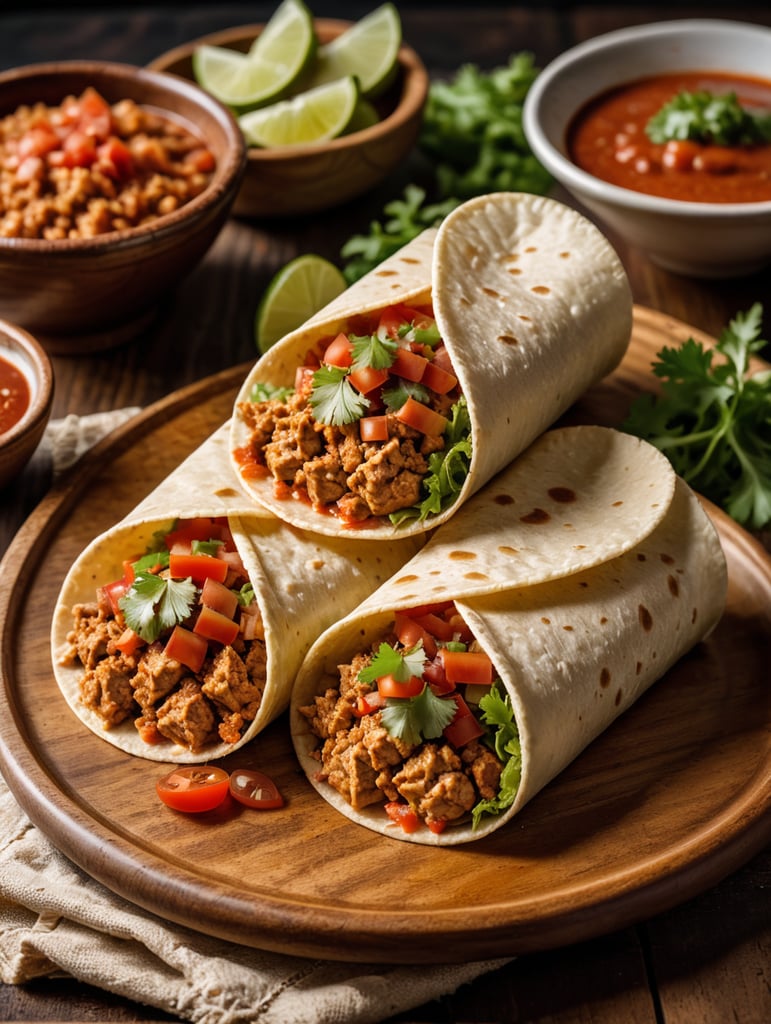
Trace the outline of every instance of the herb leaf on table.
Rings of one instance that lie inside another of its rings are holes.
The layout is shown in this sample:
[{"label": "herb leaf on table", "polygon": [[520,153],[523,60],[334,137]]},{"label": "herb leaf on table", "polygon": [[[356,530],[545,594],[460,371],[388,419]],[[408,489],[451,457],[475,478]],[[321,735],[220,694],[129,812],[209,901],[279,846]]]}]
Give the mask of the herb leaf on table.
[{"label": "herb leaf on table", "polygon": [[719,506],[740,524],[759,531],[771,523],[771,370],[750,374],[750,357],[768,344],[760,336],[763,307],[757,302],[745,313],[739,313],[722,332],[713,350],[689,337],[680,347],[661,349],[651,371],[662,380],[661,396],[644,395],[636,399],[622,428],[652,443],[667,456],[678,474],[691,486]]}]

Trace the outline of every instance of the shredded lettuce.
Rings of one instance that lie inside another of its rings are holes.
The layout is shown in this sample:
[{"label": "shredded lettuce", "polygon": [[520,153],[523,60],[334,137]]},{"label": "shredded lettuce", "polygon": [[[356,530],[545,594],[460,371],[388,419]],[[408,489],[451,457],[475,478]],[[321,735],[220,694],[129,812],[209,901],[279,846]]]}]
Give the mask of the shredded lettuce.
[{"label": "shredded lettuce", "polygon": [[472,810],[472,828],[478,828],[484,815],[497,815],[512,805],[520,785],[522,764],[520,739],[510,698],[507,694],[503,694],[496,679],[489,692],[480,701],[479,707],[482,714],[482,721],[492,729],[491,742],[497,756],[504,764],[497,797],[480,801]]}]

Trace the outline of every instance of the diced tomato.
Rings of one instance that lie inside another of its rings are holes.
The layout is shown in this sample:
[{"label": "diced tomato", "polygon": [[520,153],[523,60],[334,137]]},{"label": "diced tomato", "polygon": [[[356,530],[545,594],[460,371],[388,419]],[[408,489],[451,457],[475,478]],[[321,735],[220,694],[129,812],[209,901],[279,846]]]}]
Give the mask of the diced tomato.
[{"label": "diced tomato", "polygon": [[430,831],[435,834],[441,834],[445,829],[447,825],[447,820],[428,820],[427,825]]},{"label": "diced tomato", "polygon": [[204,638],[227,646],[232,644],[238,635],[239,625],[236,621],[211,608],[204,605],[199,614],[193,629],[194,633]]},{"label": "diced tomato", "polygon": [[445,738],[457,749],[478,738],[484,734],[484,730],[475,717],[470,713],[454,720],[442,731]]},{"label": "diced tomato", "polygon": [[417,354],[406,348],[400,347],[390,368],[391,372],[395,375],[413,382],[418,382],[422,381],[429,362],[424,356]]},{"label": "diced tomato", "polygon": [[317,368],[309,366],[299,366],[295,372],[294,389],[298,394],[309,395],[313,387],[313,376]]},{"label": "diced tomato", "polygon": [[409,322],[403,316],[401,311],[402,307],[396,306],[392,306],[383,310],[380,314],[378,323],[377,334],[381,337],[386,337],[394,339],[398,339],[399,335],[399,328]]},{"label": "diced tomato", "polygon": [[208,650],[208,644],[206,639],[176,624],[165,646],[165,652],[168,657],[188,667],[194,674],[201,669]]},{"label": "diced tomato", "polygon": [[351,366],[353,355],[352,344],[346,334],[341,332],[329,345],[324,352],[323,360],[328,365],[343,368],[347,368]]},{"label": "diced tomato", "polygon": [[481,651],[455,651],[444,648],[439,652],[447,678],[455,683],[492,684],[494,677],[494,671],[492,661],[486,653]]},{"label": "diced tomato", "polygon": [[120,600],[127,592],[130,588],[131,582],[124,578],[104,585],[100,589],[101,593],[107,600],[116,618],[122,618],[122,612],[119,604]]},{"label": "diced tomato", "polygon": [[121,140],[115,137],[111,137],[99,146],[97,152],[98,163],[101,170],[111,178],[118,181],[126,181],[134,175],[134,163],[129,149]]},{"label": "diced tomato", "polygon": [[216,611],[225,616],[232,619],[238,606],[238,598],[235,592],[211,576],[204,581],[200,599],[201,604]]},{"label": "diced tomato", "polygon": [[115,643],[115,646],[125,655],[130,655],[144,645],[145,641],[136,633],[131,628],[127,627]]},{"label": "diced tomato", "polygon": [[230,791],[230,775],[223,769],[211,766],[179,766],[156,783],[156,791],[162,802],[173,809],[189,813],[198,813],[214,809],[224,801]]},{"label": "diced tomato", "polygon": [[383,698],[407,698],[417,696],[423,691],[425,684],[421,677],[411,676],[409,680],[402,682],[397,681],[391,673],[378,678],[377,683],[378,691]]},{"label": "diced tomato", "polygon": [[75,129],[63,139],[62,148],[63,157],[62,164],[67,167],[89,167],[96,161],[97,149],[94,137],[81,130]]},{"label": "diced tomato", "polygon": [[433,362],[428,362],[422,378],[422,383],[427,387],[438,394],[446,394],[452,390],[458,383],[457,377],[452,373]]},{"label": "diced tomato", "polygon": [[448,682],[440,659],[436,657],[424,664],[423,676],[428,682],[435,694],[440,695],[451,692],[455,689],[455,684]]},{"label": "diced tomato", "polygon": [[389,379],[389,372],[385,369],[379,369],[372,367],[361,367],[351,372],[348,377],[349,381],[357,390],[363,394],[367,394],[382,386]]},{"label": "diced tomato", "polygon": [[396,613],[395,618],[394,631],[401,644],[408,649],[414,647],[418,642],[422,641],[424,649],[428,658],[432,658],[436,655],[437,647],[435,640],[418,622],[402,613]]},{"label": "diced tomato", "polygon": [[81,128],[90,135],[99,139],[106,139],[112,131],[112,114],[110,106],[97,90],[92,87],[87,87],[77,102],[76,111],[73,112]]},{"label": "diced tomato", "polygon": [[229,565],[226,560],[206,554],[176,554],[172,551],[169,557],[169,569],[172,577],[182,579],[189,577],[195,582],[200,584],[210,577],[222,583],[226,579]]},{"label": "diced tomato", "polygon": [[205,148],[199,148],[190,152],[185,158],[185,165],[198,173],[209,173],[214,170],[216,163],[216,159],[211,151]]},{"label": "diced tomato", "polygon": [[215,539],[221,540],[225,543],[232,542],[230,531],[226,520],[222,517],[210,517],[202,516],[180,520],[177,524],[175,529],[166,534],[165,542],[169,550],[176,543],[182,541],[192,542],[193,540],[204,541]]},{"label": "diced tomato", "polygon": [[386,706],[386,697],[380,694],[377,689],[372,692],[359,696],[353,708],[354,717],[360,718],[381,709]]},{"label": "diced tomato", "polygon": [[389,818],[395,823],[401,826],[402,830],[408,834],[414,833],[419,826],[420,822],[416,813],[409,804],[396,802],[389,802],[384,805],[384,809]]},{"label": "diced tomato", "polygon": [[448,425],[448,421],[445,417],[409,396],[396,415],[399,420],[428,436],[438,436],[443,434]]},{"label": "diced tomato", "polygon": [[453,639],[453,629],[450,623],[433,613],[428,613],[419,617],[416,617],[416,621],[428,632],[438,640],[446,642]]},{"label": "diced tomato", "polygon": [[387,441],[389,437],[388,428],[387,417],[383,415],[381,416],[370,416],[362,417],[359,421],[359,429],[361,440],[366,443]]},{"label": "diced tomato", "polygon": [[474,638],[472,632],[465,622],[460,614],[457,612],[449,616],[448,621],[453,627],[454,634],[457,634],[459,640],[465,643],[469,643]]},{"label": "diced tomato", "polygon": [[58,135],[48,123],[40,123],[28,129],[18,141],[17,152],[20,159],[24,159],[30,156],[43,156],[60,147],[60,141]]}]

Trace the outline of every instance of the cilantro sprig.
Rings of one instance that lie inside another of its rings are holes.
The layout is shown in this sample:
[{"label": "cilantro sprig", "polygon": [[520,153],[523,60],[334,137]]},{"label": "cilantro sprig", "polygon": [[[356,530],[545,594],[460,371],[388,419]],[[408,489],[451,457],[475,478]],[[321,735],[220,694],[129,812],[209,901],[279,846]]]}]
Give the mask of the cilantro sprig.
[{"label": "cilantro sprig", "polygon": [[504,764],[500,780],[498,793],[495,797],[479,801],[472,810],[472,828],[478,827],[484,814],[495,815],[511,806],[516,796],[521,780],[522,760],[520,739],[511,700],[508,694],[503,695],[496,680],[488,693],[481,698],[479,706],[482,716],[482,721],[492,729],[492,745],[497,756]]},{"label": "cilantro sprig", "polygon": [[659,144],[674,140],[688,140],[725,146],[740,145],[749,145],[771,141],[771,115],[764,113],[754,113],[741,105],[735,92],[717,95],[705,90],[693,92],[684,90],[679,92],[660,109],[647,123],[646,132],[653,143]]},{"label": "cilantro sprig", "polygon": [[182,622],[190,616],[197,596],[197,589],[191,579],[177,580],[169,579],[150,572],[139,571],[136,575],[129,589],[119,602],[127,626],[149,643],[154,642],[164,631]]},{"label": "cilantro sprig", "polygon": [[414,676],[421,677],[424,669],[427,656],[421,640],[412,648],[403,652],[397,650],[386,642],[380,644],[376,653],[369,665],[360,671],[358,675],[359,680],[366,683],[371,683],[386,675],[391,675],[398,682],[407,682]]},{"label": "cilantro sprig", "polygon": [[396,356],[398,346],[396,340],[389,338],[384,338],[374,335],[356,336],[351,338],[352,352],[352,366],[353,370],[369,367],[376,369],[387,369],[392,365]]},{"label": "cilantro sprig", "polygon": [[313,389],[309,398],[309,402],[314,412],[315,419],[322,424],[344,425],[356,421],[364,414],[370,403],[366,397],[355,389],[348,379],[348,370],[340,367],[322,366],[313,373]]},{"label": "cilantro sprig", "polygon": [[426,684],[418,696],[407,698],[388,698],[386,706],[381,713],[381,720],[388,733],[410,744],[418,744],[423,739],[430,739],[439,737],[454,718],[456,711],[455,701],[438,697]]},{"label": "cilantro sprig", "polygon": [[658,354],[652,372],[662,380],[661,396],[643,395],[634,402],[622,428],[654,444],[668,457],[676,471],[695,489],[718,505],[740,524],[760,531],[771,521],[771,370],[750,374],[749,359],[768,343],[760,337],[762,305],[756,302],[746,313],[739,313],[722,332],[713,350],[690,338],[677,348],[664,347]]}]

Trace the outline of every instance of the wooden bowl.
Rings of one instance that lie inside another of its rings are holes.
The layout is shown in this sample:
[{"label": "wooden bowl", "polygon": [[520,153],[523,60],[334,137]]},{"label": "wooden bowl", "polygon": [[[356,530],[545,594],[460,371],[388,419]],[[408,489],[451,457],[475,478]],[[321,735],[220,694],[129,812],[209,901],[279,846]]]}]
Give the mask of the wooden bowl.
[{"label": "wooden bowl", "polygon": [[[381,119],[376,125],[324,143],[269,149],[249,147],[246,172],[232,212],[247,218],[275,218],[320,211],[337,206],[368,191],[378,184],[406,158],[417,140],[429,85],[428,73],[418,54],[404,43],[399,51],[399,72],[393,85],[375,104]],[[193,81],[192,54],[202,44],[229,47],[245,53],[264,26],[255,24],[237,27],[204,36],[162,54],[148,65],[152,70],[169,72]],[[336,37],[352,24],[349,20],[316,19],[314,23],[318,40],[322,44]]]},{"label": "wooden bowl", "polygon": [[206,190],[174,211],[140,226],[87,238],[57,240],[0,238],[0,315],[32,332],[49,352],[73,354],[111,348],[137,333],[153,317],[158,301],[201,260],[227,219],[245,169],[246,146],[235,119],[225,107],[189,82],[132,65],[86,61],[67,61],[21,67],[0,74],[0,116],[13,112],[21,105],[40,101],[55,107],[68,95],[79,95],[91,85],[111,104],[127,98],[187,126],[205,142],[216,158],[216,168]]},{"label": "wooden bowl", "polygon": [[29,403],[21,418],[8,430],[0,434],[0,488],[4,487],[20,473],[37,448],[50,416],[54,386],[53,372],[49,358],[40,344],[28,332],[5,320],[0,320],[0,358],[11,365],[23,375],[29,387]]}]

